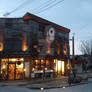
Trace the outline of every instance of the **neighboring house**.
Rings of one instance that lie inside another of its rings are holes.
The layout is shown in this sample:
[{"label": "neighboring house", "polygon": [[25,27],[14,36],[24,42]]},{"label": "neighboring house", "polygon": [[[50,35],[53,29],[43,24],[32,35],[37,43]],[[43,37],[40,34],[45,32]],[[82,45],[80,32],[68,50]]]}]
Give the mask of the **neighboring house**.
[{"label": "neighboring house", "polygon": [[92,67],[89,66],[92,66],[91,60],[91,56],[89,55],[76,55],[75,58],[74,62],[75,64],[75,68],[76,68],[78,73],[80,73],[88,70]]},{"label": "neighboring house", "polygon": [[66,65],[69,57],[69,34],[70,30],[66,28],[51,22],[34,15],[29,13],[26,13],[23,18],[0,18],[0,71],[1,79],[5,80],[23,79],[28,78],[28,79],[32,78],[44,77],[54,76],[54,74],[65,74],[65,73],[67,69]]}]

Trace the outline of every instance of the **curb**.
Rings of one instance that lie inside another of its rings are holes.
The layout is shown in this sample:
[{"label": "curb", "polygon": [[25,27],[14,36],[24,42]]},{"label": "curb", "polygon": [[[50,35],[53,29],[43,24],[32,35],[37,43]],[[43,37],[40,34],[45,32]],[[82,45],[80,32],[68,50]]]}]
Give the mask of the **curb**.
[{"label": "curb", "polygon": [[27,87],[28,89],[41,90],[45,90],[58,88],[64,88],[71,87],[79,85],[92,83],[92,81],[90,82],[80,83],[72,84],[70,87],[69,85],[67,86],[55,87],[43,87],[45,88],[37,87]]}]

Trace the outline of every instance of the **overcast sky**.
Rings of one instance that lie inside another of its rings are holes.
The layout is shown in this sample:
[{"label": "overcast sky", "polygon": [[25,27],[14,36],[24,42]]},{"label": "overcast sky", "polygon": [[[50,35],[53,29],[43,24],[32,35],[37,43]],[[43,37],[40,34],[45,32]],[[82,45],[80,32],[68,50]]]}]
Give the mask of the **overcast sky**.
[{"label": "overcast sky", "polygon": [[[92,30],[91,32],[92,28],[92,0],[65,0],[57,5],[43,12],[37,14],[38,11],[41,11],[42,7],[45,7],[46,9],[46,5],[45,5],[47,1],[50,1],[50,3],[53,1],[53,2],[56,0],[28,0],[0,0],[0,17],[3,17],[3,14],[7,13],[5,12],[10,12],[20,5],[22,5],[20,4],[24,2],[26,3],[14,12],[10,13],[12,14],[7,17],[21,17],[27,12],[29,12],[46,19],[50,21],[55,22],[55,23],[68,28],[71,30],[70,37],[71,38],[73,33],[75,33],[75,53],[77,54],[81,54],[80,50],[79,49],[81,40],[85,40],[92,39],[91,34],[92,36]],[[61,0],[57,0],[55,1],[59,1]]]}]

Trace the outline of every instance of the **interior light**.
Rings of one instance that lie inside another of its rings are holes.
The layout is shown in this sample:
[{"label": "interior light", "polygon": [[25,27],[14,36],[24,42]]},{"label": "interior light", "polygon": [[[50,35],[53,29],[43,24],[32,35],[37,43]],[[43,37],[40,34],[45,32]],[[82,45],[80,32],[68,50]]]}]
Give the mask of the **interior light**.
[{"label": "interior light", "polygon": [[58,61],[58,72],[61,72],[61,61]]},{"label": "interior light", "polygon": [[62,68],[62,74],[64,74],[64,68],[65,64],[64,66],[64,61],[61,62]]},{"label": "interior light", "polygon": [[24,70],[25,71],[26,71],[25,67]]},{"label": "interior light", "polygon": [[42,90],[44,90],[44,88],[39,88]]},{"label": "interior light", "polygon": [[0,43],[0,51],[3,51],[4,48],[3,43]]},{"label": "interior light", "polygon": [[47,68],[44,69],[47,70]]},{"label": "interior light", "polygon": [[3,65],[2,69],[5,69],[5,65]]},{"label": "interior light", "polygon": [[62,88],[66,88],[64,85]]},{"label": "interior light", "polygon": [[24,58],[21,58],[20,61],[24,61]]}]

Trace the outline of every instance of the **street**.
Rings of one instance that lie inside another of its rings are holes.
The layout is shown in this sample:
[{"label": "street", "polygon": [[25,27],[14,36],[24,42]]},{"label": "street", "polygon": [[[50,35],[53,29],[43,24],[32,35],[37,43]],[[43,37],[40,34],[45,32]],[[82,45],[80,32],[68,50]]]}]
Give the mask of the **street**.
[{"label": "street", "polygon": [[32,89],[24,88],[13,86],[1,86],[0,88],[0,92],[43,92],[41,91],[46,92],[92,92],[92,83],[88,83],[90,84],[86,84],[78,85],[66,88],[58,88],[52,89],[42,90]]}]

